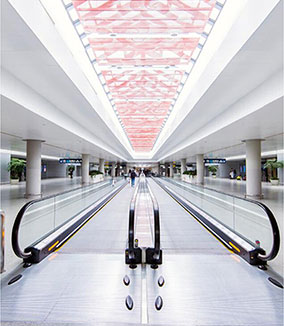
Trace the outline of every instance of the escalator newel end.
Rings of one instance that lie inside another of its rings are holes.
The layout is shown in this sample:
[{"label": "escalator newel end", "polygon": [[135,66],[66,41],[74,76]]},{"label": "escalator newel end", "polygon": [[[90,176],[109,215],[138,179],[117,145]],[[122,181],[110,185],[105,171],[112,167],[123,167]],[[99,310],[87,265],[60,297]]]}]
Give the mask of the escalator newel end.
[{"label": "escalator newel end", "polygon": [[126,306],[129,310],[132,310],[134,305],[133,299],[132,299],[130,295],[129,294],[126,298],[125,302]]},{"label": "escalator newel end", "polygon": [[157,269],[158,267],[158,265],[156,264],[151,264],[151,268],[153,269]]},{"label": "escalator newel end", "polygon": [[135,264],[131,264],[130,263],[129,268],[133,269],[137,268],[137,265]]},{"label": "escalator newel end", "polygon": [[158,311],[161,310],[161,309],[163,305],[163,300],[161,296],[158,296],[155,301],[155,306]]},{"label": "escalator newel end", "polygon": [[128,275],[125,275],[123,279],[124,284],[127,286],[130,284],[130,277],[129,279]]}]

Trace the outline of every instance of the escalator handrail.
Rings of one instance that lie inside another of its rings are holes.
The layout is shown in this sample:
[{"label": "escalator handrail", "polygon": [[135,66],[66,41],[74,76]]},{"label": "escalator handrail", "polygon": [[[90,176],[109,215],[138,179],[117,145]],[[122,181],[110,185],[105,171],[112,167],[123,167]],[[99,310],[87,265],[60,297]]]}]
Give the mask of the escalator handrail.
[{"label": "escalator handrail", "polygon": [[[265,262],[274,259],[277,255],[279,251],[280,247],[280,233],[278,225],[275,217],[271,210],[264,204],[258,201],[252,199],[244,198],[241,197],[236,195],[226,193],[221,191],[206,187],[201,186],[194,184],[189,184],[197,188],[204,189],[223,194],[224,195],[239,199],[248,202],[252,203],[260,207],[261,209],[265,211],[266,215],[267,215],[271,226],[273,237],[273,242],[272,247],[269,253],[267,254],[258,254],[259,259],[260,259]],[[171,180],[165,179],[170,182],[174,184],[174,180]]]},{"label": "escalator handrail", "polygon": [[[25,252],[20,248],[19,239],[19,232],[21,223],[24,216],[29,207],[36,203],[44,201],[48,199],[54,198],[61,195],[74,191],[85,188],[88,188],[95,185],[93,184],[85,186],[69,190],[63,192],[43,197],[43,198],[32,200],[27,203],[21,208],[16,217],[14,224],[13,224],[11,240],[12,242],[12,246],[13,250],[17,257],[25,259],[29,258],[32,254],[29,252]],[[99,186],[95,188],[95,189],[99,190],[104,187],[107,183],[104,185],[100,185],[101,182],[94,184]]]},{"label": "escalator handrail", "polygon": [[157,259],[159,259],[160,253],[160,225],[159,208],[158,203],[148,184],[147,182],[147,184],[149,192],[152,202],[153,206],[154,218],[154,243],[155,253],[157,256],[158,254]]},{"label": "escalator handrail", "polygon": [[128,239],[129,253],[129,257],[132,258],[134,246],[135,226],[135,212],[137,195],[140,187],[140,181],[138,181],[138,182],[135,189],[130,203],[129,214],[129,220]]}]

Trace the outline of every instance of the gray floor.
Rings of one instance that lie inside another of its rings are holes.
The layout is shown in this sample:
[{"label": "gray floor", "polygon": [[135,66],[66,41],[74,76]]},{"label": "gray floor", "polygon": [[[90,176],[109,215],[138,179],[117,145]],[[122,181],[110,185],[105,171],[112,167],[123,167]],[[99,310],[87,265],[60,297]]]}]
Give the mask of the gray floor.
[{"label": "gray floor", "polygon": [[190,253],[200,253],[204,252],[208,254],[210,252],[216,254],[225,255],[229,253],[220,242],[212,240],[212,235],[208,232],[179,205],[158,186],[153,180],[149,180],[149,183],[154,194],[158,202],[161,216],[161,246],[164,250],[168,250],[174,252],[182,252],[186,251]]},{"label": "gray floor", "polygon": [[[163,265],[154,271],[148,265],[144,274],[140,266],[133,271],[124,264],[124,253],[128,223],[128,208],[133,189],[128,185],[88,223],[61,249],[39,264],[23,271],[15,271],[14,275],[21,272],[23,276],[18,282],[8,286],[7,281],[12,275],[3,279],[2,286],[2,325],[137,325],[142,322],[154,325],[264,325],[268,326],[283,325],[283,290],[271,284],[267,279],[268,275],[231,254],[168,195],[150,180],[151,189],[156,196],[160,206],[163,258]],[[160,311],[155,311],[154,304],[157,295],[162,296],[164,305]],[[134,308],[130,312],[125,305],[125,297],[130,294],[134,301]],[[126,273],[131,279],[130,287],[126,287],[121,281]],[[157,284],[157,279],[161,274],[165,280],[165,284],[161,289]],[[142,314],[146,307],[147,312],[146,321]],[[143,296],[144,290],[143,283],[147,294]]]},{"label": "gray floor", "polygon": [[128,183],[125,188],[109,203],[97,214],[88,222],[86,226],[81,229],[79,234],[75,236],[62,247],[59,253],[92,253],[96,252],[117,253],[123,253],[126,247],[128,224],[128,214],[129,204],[134,190]]}]

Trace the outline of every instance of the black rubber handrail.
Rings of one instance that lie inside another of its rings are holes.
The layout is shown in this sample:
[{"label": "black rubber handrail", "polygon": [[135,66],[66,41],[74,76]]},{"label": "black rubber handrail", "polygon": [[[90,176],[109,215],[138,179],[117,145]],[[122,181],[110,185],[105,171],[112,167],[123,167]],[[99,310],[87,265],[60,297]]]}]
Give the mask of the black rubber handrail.
[{"label": "black rubber handrail", "polygon": [[[268,217],[271,226],[273,237],[273,242],[272,247],[269,253],[267,254],[258,254],[258,258],[265,262],[274,259],[277,255],[279,251],[280,247],[280,233],[278,225],[276,220],[275,217],[270,209],[264,204],[255,200],[245,198],[231,194],[226,193],[221,191],[206,187],[200,186],[193,184],[189,184],[197,188],[204,189],[219,193],[228,196],[252,203],[258,206],[263,209]],[[172,180],[164,179],[170,183],[181,186],[183,186],[177,183]]]},{"label": "black rubber handrail", "polygon": [[135,255],[134,250],[134,244],[135,238],[134,240],[135,232],[135,212],[137,195],[140,187],[140,179],[136,187],[130,203],[129,214],[129,220],[128,239],[129,259],[134,259]]},{"label": "black rubber handrail", "polygon": [[152,202],[153,206],[154,218],[154,244],[155,254],[154,258],[158,260],[160,259],[160,225],[159,208],[158,203],[150,188],[148,184],[147,184],[149,192]]},{"label": "black rubber handrail", "polygon": [[[24,216],[28,208],[36,203],[44,201],[67,193],[74,192],[80,189],[90,188],[91,187],[95,185],[93,183],[92,185],[88,185],[86,186],[80,187],[59,193],[51,195],[38,199],[37,199],[30,201],[23,206],[18,213],[15,220],[12,230],[12,247],[15,254],[20,258],[27,259],[31,257],[31,252],[25,252],[20,248],[19,239],[19,232],[21,223]],[[93,188],[99,190],[103,188],[108,185],[108,183],[104,181],[98,183],[97,182],[98,187]],[[101,185],[99,185],[103,182],[105,183]]]}]

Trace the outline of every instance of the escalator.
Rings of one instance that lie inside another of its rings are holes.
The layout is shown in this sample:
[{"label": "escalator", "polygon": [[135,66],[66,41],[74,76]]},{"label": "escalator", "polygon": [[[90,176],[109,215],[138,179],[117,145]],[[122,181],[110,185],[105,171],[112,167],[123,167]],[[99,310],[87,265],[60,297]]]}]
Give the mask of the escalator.
[{"label": "escalator", "polygon": [[[220,194],[194,192],[170,181],[161,179],[141,178],[134,189],[121,181],[114,189],[109,186],[89,204],[89,209],[96,208],[82,226],[63,243],[58,250],[54,250],[44,259],[27,268],[22,266],[2,280],[2,322],[11,325],[18,325],[22,322],[28,325],[136,325],[140,324],[161,325],[283,325],[283,292],[280,279],[270,271],[266,261],[275,257],[279,249],[279,229],[271,221],[274,217],[255,203],[229,198],[224,199]],[[21,251],[31,254],[32,242],[19,240]],[[23,257],[27,267],[32,262],[31,258]],[[28,232],[19,225],[18,235]],[[230,241],[221,237],[222,233],[231,236]],[[240,226],[247,217],[247,228]],[[243,249],[252,248],[244,255]],[[223,232],[217,233],[217,224]],[[205,217],[212,223],[206,225]],[[109,196],[108,205],[103,201]],[[55,230],[65,224],[59,223]],[[254,255],[250,260],[247,253]],[[20,276],[15,282],[7,283]],[[262,221],[256,230],[258,220]]]}]

